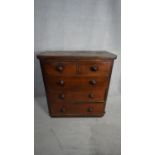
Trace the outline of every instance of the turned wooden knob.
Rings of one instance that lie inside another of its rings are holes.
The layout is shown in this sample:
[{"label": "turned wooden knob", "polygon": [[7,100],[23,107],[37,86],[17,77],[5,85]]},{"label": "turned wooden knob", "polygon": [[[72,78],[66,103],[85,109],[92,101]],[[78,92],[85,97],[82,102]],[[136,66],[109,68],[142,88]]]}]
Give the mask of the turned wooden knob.
[{"label": "turned wooden knob", "polygon": [[64,85],[64,81],[62,80],[60,80],[59,83],[62,87]]},{"label": "turned wooden knob", "polygon": [[60,72],[64,71],[63,70],[63,66],[61,65],[59,65],[55,68]]},{"label": "turned wooden knob", "polygon": [[90,69],[92,70],[90,71],[95,71],[93,72],[97,71],[97,66],[95,65],[93,67],[92,65]]},{"label": "turned wooden knob", "polygon": [[60,94],[59,97],[60,99],[64,99],[65,97],[65,95],[64,94]]},{"label": "turned wooden knob", "polygon": [[90,83],[91,85],[95,85],[96,84],[96,80],[91,80]]},{"label": "turned wooden knob", "polygon": [[64,113],[66,110],[63,106],[60,110],[60,112]]},{"label": "turned wooden knob", "polygon": [[94,98],[94,94],[92,93],[91,92],[88,96],[90,97],[88,98]]},{"label": "turned wooden knob", "polygon": [[93,107],[89,107],[88,110],[88,112],[93,112]]}]

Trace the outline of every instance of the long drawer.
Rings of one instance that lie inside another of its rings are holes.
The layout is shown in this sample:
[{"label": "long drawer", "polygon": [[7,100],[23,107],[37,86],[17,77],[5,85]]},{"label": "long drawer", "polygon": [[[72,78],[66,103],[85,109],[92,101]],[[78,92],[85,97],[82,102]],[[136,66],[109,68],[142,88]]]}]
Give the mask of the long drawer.
[{"label": "long drawer", "polygon": [[50,107],[50,112],[51,116],[102,116],[104,114],[105,104],[92,104],[86,103],[84,104],[52,104]]},{"label": "long drawer", "polygon": [[86,101],[92,102],[101,101],[103,102],[105,98],[106,94],[106,93],[105,89],[101,88],[101,89],[92,90],[88,91],[83,90],[79,91],[63,91],[61,90],[57,91],[53,91],[49,90],[48,93],[48,97],[49,101],[53,103],[54,104],[58,102],[60,103],[77,102],[77,103],[84,102],[88,102]]},{"label": "long drawer", "polygon": [[108,81],[110,80],[106,77],[92,77],[94,76],[88,77],[76,76],[74,77],[57,77],[49,78],[47,77],[45,82],[46,86],[47,89],[56,90],[62,90],[66,89],[77,90],[92,90],[98,88],[102,88],[102,89],[107,87],[108,85]]}]

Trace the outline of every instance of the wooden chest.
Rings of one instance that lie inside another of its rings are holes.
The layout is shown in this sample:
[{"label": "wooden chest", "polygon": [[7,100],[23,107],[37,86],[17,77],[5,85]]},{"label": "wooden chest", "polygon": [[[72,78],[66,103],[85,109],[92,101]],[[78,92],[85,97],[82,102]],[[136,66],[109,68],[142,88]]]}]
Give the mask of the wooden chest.
[{"label": "wooden chest", "polygon": [[117,56],[111,53],[103,51],[53,51],[49,52],[44,52],[37,55],[37,57],[40,61],[43,78],[45,87],[48,105],[49,112],[50,116],[60,117],[67,116],[103,116],[105,112],[106,101],[108,92],[111,74],[112,73],[113,63]]}]

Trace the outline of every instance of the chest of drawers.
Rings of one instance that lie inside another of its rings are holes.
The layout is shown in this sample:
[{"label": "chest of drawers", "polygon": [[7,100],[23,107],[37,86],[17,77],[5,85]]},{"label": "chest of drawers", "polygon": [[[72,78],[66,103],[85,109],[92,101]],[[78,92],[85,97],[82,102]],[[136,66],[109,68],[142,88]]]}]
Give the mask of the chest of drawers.
[{"label": "chest of drawers", "polygon": [[44,52],[37,55],[37,57],[40,61],[41,68],[45,87],[48,106],[50,116],[60,117],[71,116],[103,116],[105,112],[106,101],[107,97],[113,65],[114,60],[117,56],[111,53],[103,51],[53,51],[49,52]]}]

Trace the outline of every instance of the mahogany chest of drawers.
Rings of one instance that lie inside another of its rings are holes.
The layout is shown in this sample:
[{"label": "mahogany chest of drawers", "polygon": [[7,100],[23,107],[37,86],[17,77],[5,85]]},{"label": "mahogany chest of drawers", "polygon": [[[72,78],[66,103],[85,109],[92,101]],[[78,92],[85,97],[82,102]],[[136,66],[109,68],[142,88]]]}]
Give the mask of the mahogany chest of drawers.
[{"label": "mahogany chest of drawers", "polygon": [[117,56],[111,53],[103,51],[52,51],[50,52],[44,52],[37,55],[37,57],[40,61],[44,84],[45,87],[48,106],[50,116],[60,117],[69,116],[103,116],[105,112],[106,101],[108,93],[109,86],[113,65],[114,60]]}]

